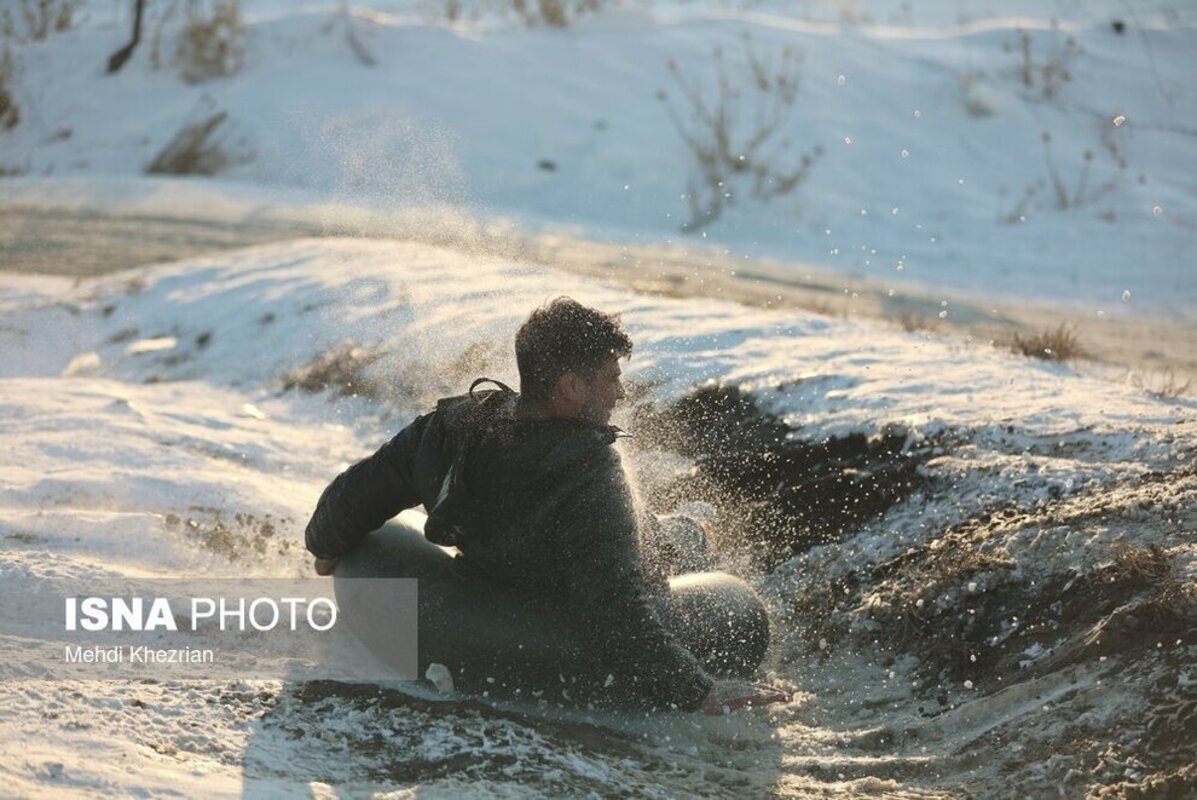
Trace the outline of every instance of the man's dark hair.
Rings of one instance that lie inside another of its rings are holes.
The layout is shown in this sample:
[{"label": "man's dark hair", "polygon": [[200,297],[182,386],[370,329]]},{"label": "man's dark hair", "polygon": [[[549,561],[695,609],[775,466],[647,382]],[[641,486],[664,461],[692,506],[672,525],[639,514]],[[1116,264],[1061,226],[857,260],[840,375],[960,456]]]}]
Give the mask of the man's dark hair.
[{"label": "man's dark hair", "polygon": [[549,400],[554,385],[561,376],[571,371],[591,375],[611,357],[620,358],[630,355],[633,342],[621,328],[619,314],[609,314],[582,305],[571,298],[562,296],[534,311],[517,332],[515,342],[521,393],[526,400],[539,403]]}]

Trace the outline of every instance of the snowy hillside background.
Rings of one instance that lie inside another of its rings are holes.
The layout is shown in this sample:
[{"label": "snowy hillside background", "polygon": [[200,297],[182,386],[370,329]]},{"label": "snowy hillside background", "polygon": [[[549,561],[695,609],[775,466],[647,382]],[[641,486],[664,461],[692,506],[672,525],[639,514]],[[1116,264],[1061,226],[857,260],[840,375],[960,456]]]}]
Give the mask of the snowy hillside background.
[{"label": "snowy hillside background", "polygon": [[[477,3],[484,12],[449,23],[439,2],[373,3],[339,15],[334,5],[243,2],[239,33],[226,49],[208,46],[209,59],[174,57],[185,4],[150,3],[146,42],[117,76],[105,76],[105,61],[127,38],[129,3],[99,2],[80,6],[73,29],[13,49],[11,92],[22,118],[3,141],[3,169],[26,177],[5,187],[5,195],[28,203],[54,189],[51,179],[141,174],[183,128],[226,114],[206,142],[222,155],[221,177],[270,188],[259,200],[268,205],[278,190],[306,190],[309,197],[367,205],[378,211],[439,208],[625,242],[691,241],[679,229],[698,221],[703,236],[740,256],[770,255],[898,288],[913,283],[942,293],[1059,301],[1115,314],[1131,309],[1193,318],[1197,186],[1187,164],[1197,138],[1191,35],[1195,11],[1180,4],[1002,4],[998,12],[980,4],[684,3],[608,4],[560,29],[525,25],[501,3]],[[722,213],[692,215],[686,196],[698,194],[703,212],[713,208],[693,153],[669,118],[671,108],[692,138],[709,147],[716,127],[694,119],[681,84],[691,86],[711,116],[727,113],[728,155],[743,166],[726,165]],[[766,193],[800,168],[803,154],[813,159],[806,176],[792,191],[765,202],[754,196],[754,168],[768,169]],[[211,72],[233,72],[186,82],[198,59]],[[779,97],[778,78],[797,87],[791,103]],[[734,97],[719,100],[720,72]],[[759,148],[751,140],[772,130]]]},{"label": "snowy hillside background", "polygon": [[[66,29],[32,41],[21,10],[37,5],[10,0],[2,86],[20,117],[1,132],[0,423],[0,574],[18,587],[52,576],[308,575],[301,530],[321,488],[440,395],[461,391],[478,373],[515,381],[510,334],[531,308],[560,293],[621,312],[638,346],[626,371],[636,390],[621,422],[638,434],[625,454],[657,510],[707,491],[718,507],[722,556],[766,594],[780,634],[768,676],[797,692],[791,705],[725,719],[641,718],[487,704],[429,693],[281,683],[63,684],[10,675],[0,696],[0,774],[16,796],[164,794],[282,796],[432,795],[859,796],[1146,795],[1197,791],[1194,755],[1197,420],[1183,376],[1193,349],[1197,227],[1195,11],[1180,4],[962,3],[605,2],[555,28],[497,3],[240,3],[238,26],[214,61],[176,56],[187,12],[213,5],[149,3],[145,40],[115,77],[103,65],[127,39],[131,3],[80,3]],[[965,313],[1002,322],[1009,307],[1039,307],[1042,317],[1167,332],[1156,345],[1182,379],[1129,380],[1125,371],[1031,359],[945,326]],[[169,219],[207,227],[232,243],[272,242],[187,258],[139,258],[138,236],[172,237]],[[828,530],[802,510],[841,489],[802,490],[812,475],[845,486],[876,513],[839,514]],[[181,161],[214,175],[145,175],[183,131],[212,128]],[[698,160],[714,137],[685,88],[718,118],[720,70],[727,80],[728,148]],[[779,458],[796,472],[768,473],[763,488],[727,480],[726,463],[757,466]],[[879,319],[889,296],[920,299],[906,332]],[[782,307],[794,284],[826,294],[829,314]],[[688,427],[655,425],[697,406],[702,427],[734,432],[715,444]],[[93,218],[124,231],[101,262],[86,237]],[[784,426],[788,444],[770,451],[751,437],[758,426]],[[856,314],[851,301],[872,295],[882,310]]]}]

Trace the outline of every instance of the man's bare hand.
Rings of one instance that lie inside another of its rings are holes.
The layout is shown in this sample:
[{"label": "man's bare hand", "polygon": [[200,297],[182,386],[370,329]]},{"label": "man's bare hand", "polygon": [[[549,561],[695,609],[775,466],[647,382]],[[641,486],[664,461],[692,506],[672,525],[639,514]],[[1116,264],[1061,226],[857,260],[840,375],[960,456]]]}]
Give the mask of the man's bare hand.
[{"label": "man's bare hand", "polygon": [[326,559],[317,557],[314,561],[314,567],[317,574],[321,576],[328,576],[332,574],[337,563],[337,559]]},{"label": "man's bare hand", "polygon": [[770,686],[725,681],[717,682],[705,699],[702,706],[703,712],[709,715],[718,715],[746,707],[757,707],[779,702],[788,702],[791,698],[790,694]]}]

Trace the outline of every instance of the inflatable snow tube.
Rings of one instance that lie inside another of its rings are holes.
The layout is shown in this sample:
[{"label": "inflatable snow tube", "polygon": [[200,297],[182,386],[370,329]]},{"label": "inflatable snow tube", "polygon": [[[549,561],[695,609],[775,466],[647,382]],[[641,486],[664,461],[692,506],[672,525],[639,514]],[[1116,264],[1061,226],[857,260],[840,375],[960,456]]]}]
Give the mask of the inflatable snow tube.
[{"label": "inflatable snow tube", "polygon": [[[460,576],[451,551],[428,542],[416,528],[396,519],[370,534],[358,548],[338,561],[334,579],[341,617],[372,652],[387,660],[386,610],[367,605],[359,592],[345,591],[348,581],[358,578],[414,578],[418,580],[418,668],[422,677],[432,663],[448,667],[457,691],[511,697],[532,697],[573,704],[643,706],[632,679],[615,680],[603,666],[603,654],[585,645],[584,634],[568,616],[547,604],[537,604],[492,583]],[[770,642],[769,621],[762,601],[749,585],[729,573],[691,573],[670,579],[669,594],[652,600],[658,616],[678,642],[695,655],[709,673],[723,677],[749,677],[763,660]]]}]

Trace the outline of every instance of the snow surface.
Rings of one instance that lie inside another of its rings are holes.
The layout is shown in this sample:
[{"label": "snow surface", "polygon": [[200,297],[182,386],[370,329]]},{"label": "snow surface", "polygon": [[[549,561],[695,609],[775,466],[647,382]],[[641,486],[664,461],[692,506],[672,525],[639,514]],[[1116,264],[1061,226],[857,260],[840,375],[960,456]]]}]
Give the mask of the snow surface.
[{"label": "snow surface", "polygon": [[[4,181],[5,201],[46,205],[78,190],[44,180],[138,175],[183,125],[223,109],[229,116],[218,137],[235,161],[223,178],[272,187],[259,209],[288,196],[371,207],[375,213],[430,207],[618,241],[708,243],[739,255],[783,257],[800,269],[953,296],[974,294],[1068,305],[1091,312],[1157,314],[1189,320],[1197,303],[1197,187],[1185,165],[1197,157],[1197,91],[1193,87],[1197,31],[1192,7],[1167,3],[1003,4],[1001,16],[967,4],[765,3],[631,3],[583,17],[567,29],[527,28],[491,5],[450,25],[437,2],[375,3],[346,19],[330,5],[246,2],[245,66],[233,77],[184,85],[170,63],[170,20],[156,70],[145,46],[115,79],[99,67],[127,34],[123,4],[86,6],[75,29],[19,49],[14,95],[25,119],[3,138],[0,164],[27,177]],[[689,125],[690,113],[668,64],[698,86],[713,108],[718,48],[731,82],[741,93],[731,145],[746,150],[758,106],[749,57],[777,66],[787,46],[799,55],[800,92],[768,150],[778,172],[818,145],[823,152],[797,190],[767,203],[752,198],[747,176],[732,176],[725,189],[734,205],[699,234],[681,234],[694,158],[669,120],[660,91]],[[1059,208],[1041,138],[1047,132],[1065,196],[1094,198],[1075,208]],[[1047,96],[1041,71],[1054,62],[1071,75]],[[1021,31],[1030,36],[1032,85],[1021,82]],[[349,29],[376,62],[365,66],[346,42]],[[143,207],[161,202],[161,187],[142,188]],[[1130,26],[1121,36],[1110,28],[1113,18]]]},{"label": "snow surface", "polygon": [[[791,310],[761,310],[717,299],[652,296],[473,247],[316,236],[90,277],[0,274],[0,579],[117,576],[311,576],[301,533],[318,494],[335,473],[375,448],[438,397],[463,390],[479,373],[514,382],[511,333],[532,308],[561,293],[622,313],[637,346],[624,372],[655,401],[675,399],[710,380],[749,388],[804,439],[901,427],[911,445],[939,447],[923,468],[930,485],[840,545],[820,546],[754,579],[781,625],[772,677],[797,691],[792,704],[716,720],[674,713],[642,719],[445,699],[416,688],[370,701],[305,697],[283,682],[56,683],[7,680],[0,692],[0,793],[22,796],[647,796],[947,796],[1084,791],[1091,771],[1107,784],[1144,771],[1112,748],[1096,767],[1062,745],[1078,729],[1124,739],[1142,727],[1145,686],[1190,686],[1193,642],[1152,660],[1110,653],[1048,669],[1069,649],[1065,631],[1019,648],[1029,676],[1007,685],[981,671],[924,685],[922,654],[874,652],[868,612],[892,587],[866,584],[846,619],[853,644],[805,643],[799,597],[852,580],[906,553],[926,552],[996,508],[1011,513],[969,544],[1032,584],[1101,568],[1118,546],[1160,546],[1190,583],[1196,575],[1197,405],[972,343]],[[629,1],[558,30],[527,28],[496,2],[449,24],[439,1],[374,2],[342,15],[332,3],[247,2],[246,63],[236,76],[186,85],[169,62],[176,22],[165,21],[160,69],[144,45],[119,77],[104,77],[100,65],[126,37],[128,3],[86,4],[73,29],[15,49],[13,92],[24,120],[0,140],[0,196],[0,206],[295,226],[302,233],[439,225],[456,244],[507,229],[658,246],[704,243],[755,268],[757,256],[777,257],[782,268],[942,297],[1064,305],[1094,313],[1194,323],[1197,191],[1193,183],[1197,17],[1187,4],[1010,0],[996,12],[970,3]],[[797,150],[824,149],[795,193],[762,204],[737,182],[735,204],[700,233],[682,234],[690,158],[656,93],[663,89],[684,113],[668,64],[711,87],[714,47],[743,80],[746,32],[755,54],[774,58],[786,44],[801,52],[801,90],[786,128]],[[143,177],[140,172],[185,123],[218,108],[230,113],[225,144],[248,157],[215,180]],[[306,394],[286,386],[315,357],[358,346],[378,392]],[[1093,151],[1089,189],[1115,182],[1096,202],[1061,210],[1045,185],[1010,222],[1026,190],[1048,176],[1041,135],[1046,131],[1064,185],[1075,192],[1086,149]],[[1019,82],[1020,29],[1030,33],[1036,60],[1076,40],[1067,80],[1053,97]],[[999,583],[981,571],[930,600],[937,609],[967,613]],[[669,454],[627,452],[645,483],[691,465]],[[377,63],[366,67],[352,52],[349,29]]]}]

